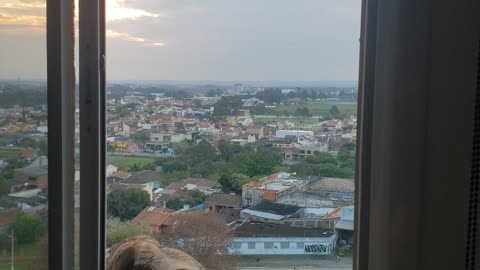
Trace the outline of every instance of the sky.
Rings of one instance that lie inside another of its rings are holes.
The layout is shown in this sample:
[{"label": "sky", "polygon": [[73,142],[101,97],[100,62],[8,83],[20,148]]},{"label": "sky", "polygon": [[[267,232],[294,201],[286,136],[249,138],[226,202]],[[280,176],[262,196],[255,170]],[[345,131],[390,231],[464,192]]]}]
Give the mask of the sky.
[{"label": "sky", "polygon": [[[107,80],[201,80],[224,81],[310,81],[333,80],[357,80],[360,27],[360,0],[107,0]],[[45,20],[46,6],[44,0],[0,0],[0,79],[46,79],[46,43]]]}]

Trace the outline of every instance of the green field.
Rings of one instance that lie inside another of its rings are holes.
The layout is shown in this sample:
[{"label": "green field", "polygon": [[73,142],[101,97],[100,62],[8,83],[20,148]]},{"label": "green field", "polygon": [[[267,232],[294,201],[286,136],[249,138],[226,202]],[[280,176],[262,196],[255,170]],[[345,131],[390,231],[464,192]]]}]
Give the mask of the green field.
[{"label": "green field", "polygon": [[[25,257],[30,257],[34,256],[37,243],[29,243],[31,244],[26,244],[19,246],[21,247],[16,247],[15,256],[16,256],[15,267],[16,270],[28,270],[29,268],[29,263],[25,261],[18,260],[17,256],[18,257],[20,253],[20,249],[23,249],[23,253]],[[11,269],[10,262],[9,260],[10,256],[9,250],[7,250],[7,254],[8,262],[4,261],[0,262],[0,270],[9,270]]]},{"label": "green field", "polygon": [[111,155],[107,157],[107,164],[111,164],[119,168],[119,170],[124,171],[129,171],[134,164],[139,164],[137,165],[141,167],[154,163],[154,159],[152,158],[146,157],[124,156],[111,156]]},{"label": "green field", "polygon": [[288,121],[296,124],[297,125],[303,125],[301,124],[309,125],[319,123],[319,119],[315,118],[308,118],[310,117],[302,118],[290,118],[284,117],[286,118],[256,118],[254,119],[255,123],[260,123],[279,122],[283,122]]},{"label": "green field", "polygon": [[329,114],[329,109],[334,105],[336,105],[342,115],[355,115],[357,112],[357,103],[345,103],[323,102],[308,102],[305,104],[285,105],[281,105],[277,107],[272,109],[274,113],[278,114],[283,115],[287,112],[291,115],[295,114],[296,109],[300,108],[307,107],[312,115],[317,116],[323,116]]},{"label": "green field", "polygon": [[0,159],[10,159],[18,157],[19,153],[19,151],[17,150],[0,150]]}]

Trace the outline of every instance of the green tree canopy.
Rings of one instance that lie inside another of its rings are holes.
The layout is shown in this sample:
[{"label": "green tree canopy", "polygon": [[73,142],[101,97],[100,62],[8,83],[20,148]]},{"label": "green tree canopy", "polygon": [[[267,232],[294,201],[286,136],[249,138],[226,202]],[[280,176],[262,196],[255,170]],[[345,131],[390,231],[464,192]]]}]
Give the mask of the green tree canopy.
[{"label": "green tree canopy", "polygon": [[10,191],[10,187],[5,180],[4,180],[0,178],[0,196],[8,194]]},{"label": "green tree canopy", "polygon": [[120,190],[115,190],[109,193],[107,197],[107,211],[108,215],[112,217],[116,217],[123,221],[132,219],[136,216],[146,207],[150,204],[150,198],[149,193],[143,190],[131,189],[122,189]]},{"label": "green tree canopy", "polygon": [[276,153],[266,149],[262,149],[257,151],[252,151],[241,153],[237,155],[232,158],[229,166],[231,171],[235,173],[240,173],[246,175],[250,177],[264,175],[268,175],[272,173],[274,167],[281,164],[281,160],[280,156]]},{"label": "green tree canopy", "polygon": [[46,224],[43,222],[41,217],[37,215],[21,212],[17,214],[17,215],[14,221],[10,227],[10,232],[14,229],[14,236],[16,241],[20,244],[35,242],[37,240],[45,233],[46,229]]},{"label": "green tree canopy", "polygon": [[329,110],[329,112],[330,114],[336,116],[334,115],[339,115],[340,113],[340,112],[337,106],[335,105],[333,105]]},{"label": "green tree canopy", "polygon": [[241,194],[243,185],[253,181],[253,180],[248,177],[248,176],[240,174],[232,174],[230,175],[222,175],[219,181],[222,187],[222,191],[226,193],[234,192],[237,194]]}]

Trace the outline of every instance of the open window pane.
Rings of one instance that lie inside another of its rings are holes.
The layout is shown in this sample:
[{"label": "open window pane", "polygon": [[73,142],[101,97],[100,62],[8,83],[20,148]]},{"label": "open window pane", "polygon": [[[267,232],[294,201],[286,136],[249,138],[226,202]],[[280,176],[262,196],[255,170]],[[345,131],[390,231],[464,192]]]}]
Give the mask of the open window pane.
[{"label": "open window pane", "polygon": [[47,234],[48,212],[48,140],[47,103],[46,18],[46,4],[45,0],[27,1],[6,0],[0,2],[0,194],[0,269],[48,269],[48,239]]},{"label": "open window pane", "polygon": [[106,228],[108,249],[127,238],[146,234],[159,241],[161,246],[179,249],[191,255],[207,268],[260,267],[331,267],[352,268],[354,182],[357,116],[357,90],[360,13],[360,1],[214,1],[127,1],[107,1],[107,121],[106,125],[107,147],[107,215]]}]

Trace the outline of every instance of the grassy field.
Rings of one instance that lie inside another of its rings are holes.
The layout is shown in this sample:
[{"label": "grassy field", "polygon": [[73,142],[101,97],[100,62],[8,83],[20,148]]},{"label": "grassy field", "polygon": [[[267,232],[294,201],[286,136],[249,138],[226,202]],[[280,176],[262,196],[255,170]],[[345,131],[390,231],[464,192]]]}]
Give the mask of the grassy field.
[{"label": "grassy field", "polygon": [[19,151],[17,150],[0,150],[0,159],[10,159],[18,157]]},{"label": "grassy field", "polygon": [[312,115],[319,116],[328,115],[329,109],[335,104],[339,110],[341,114],[348,115],[356,114],[357,110],[357,103],[344,103],[322,102],[309,102],[304,105],[282,105],[272,109],[274,113],[279,114],[284,114],[285,111],[292,115],[295,113],[296,109],[300,108],[307,107]]},{"label": "grassy field", "polygon": [[141,167],[151,164],[154,162],[154,158],[145,157],[123,156],[108,156],[107,159],[107,164],[111,164],[118,167],[120,171],[129,171],[134,164],[138,164]]},{"label": "grassy field", "polygon": [[[15,270],[28,270],[29,268],[29,264],[26,262],[15,262]],[[0,270],[11,270],[10,262],[0,262]]]},{"label": "grassy field", "polygon": [[308,118],[310,117],[302,118],[288,118],[284,117],[286,118],[255,118],[255,123],[260,123],[279,122],[284,122],[288,120],[288,121],[296,124],[297,125],[305,124],[307,125],[319,123],[319,119],[315,118]]},{"label": "grassy field", "polygon": [[[22,246],[16,248],[15,253],[16,258],[17,258],[15,262],[15,269],[18,270],[28,270],[29,268],[29,263],[25,261],[21,261],[16,257],[18,257],[20,253],[20,249],[23,249],[24,254],[24,256],[29,257],[30,257],[34,256],[37,243],[29,243],[31,244],[27,244],[21,245]],[[11,270],[10,261],[6,262],[0,262],[0,270]],[[10,254],[9,251],[11,250],[7,250],[7,257],[10,258]]]}]

